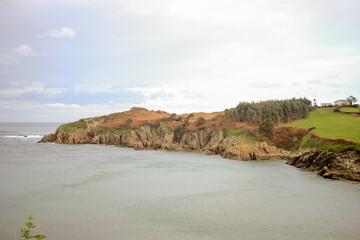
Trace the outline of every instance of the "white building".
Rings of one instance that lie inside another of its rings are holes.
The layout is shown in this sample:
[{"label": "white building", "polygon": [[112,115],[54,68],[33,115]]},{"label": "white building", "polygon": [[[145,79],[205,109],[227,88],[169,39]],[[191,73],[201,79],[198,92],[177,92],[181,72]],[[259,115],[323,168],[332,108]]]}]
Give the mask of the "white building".
[{"label": "white building", "polygon": [[349,100],[336,100],[334,103],[335,106],[350,105],[351,105],[351,104]]},{"label": "white building", "polygon": [[323,107],[332,106],[332,103],[321,103],[322,108]]}]

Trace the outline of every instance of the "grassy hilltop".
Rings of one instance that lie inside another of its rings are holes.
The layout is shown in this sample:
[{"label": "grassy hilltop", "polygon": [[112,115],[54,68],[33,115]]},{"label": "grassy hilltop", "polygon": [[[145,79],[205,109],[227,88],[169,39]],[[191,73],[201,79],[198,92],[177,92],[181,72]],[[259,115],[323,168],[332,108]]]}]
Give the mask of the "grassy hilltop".
[{"label": "grassy hilltop", "polygon": [[[321,137],[333,139],[344,139],[350,141],[356,142],[360,142],[360,116],[356,117],[349,114],[346,114],[334,112],[334,108],[321,108],[313,111],[309,114],[308,118],[303,119],[287,124],[289,126],[307,128],[315,127],[314,133]],[[341,112],[359,112],[358,108],[349,108],[341,108]]]}]

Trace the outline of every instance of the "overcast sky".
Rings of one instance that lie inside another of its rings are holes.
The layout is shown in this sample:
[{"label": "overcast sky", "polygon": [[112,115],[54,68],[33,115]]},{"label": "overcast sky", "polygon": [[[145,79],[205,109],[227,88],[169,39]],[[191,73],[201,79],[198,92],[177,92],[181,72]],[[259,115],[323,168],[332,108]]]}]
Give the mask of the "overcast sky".
[{"label": "overcast sky", "polygon": [[252,101],[298,97],[316,98],[318,102],[330,102],[353,95],[360,99],[360,0],[254,0],[250,1],[230,0],[150,0],[98,0],[0,0],[0,121],[62,122],[127,110],[133,106],[178,113],[198,111],[219,111],[236,106],[239,101]]}]

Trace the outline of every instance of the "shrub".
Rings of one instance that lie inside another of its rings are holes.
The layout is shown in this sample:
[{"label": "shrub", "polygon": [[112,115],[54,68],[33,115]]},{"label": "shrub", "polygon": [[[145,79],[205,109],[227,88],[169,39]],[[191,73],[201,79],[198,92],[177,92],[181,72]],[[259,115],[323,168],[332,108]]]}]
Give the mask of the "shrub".
[{"label": "shrub", "polygon": [[157,120],[158,125],[161,121],[162,122],[170,121],[170,118],[166,117],[164,117]]},{"label": "shrub", "polygon": [[259,125],[259,133],[264,136],[271,140],[272,139],[273,139],[275,134],[274,133],[274,122],[270,119],[268,119],[264,121]]},{"label": "shrub", "polygon": [[109,132],[109,130],[105,128],[97,128],[95,131],[98,133],[105,134]]},{"label": "shrub", "polygon": [[182,121],[184,119],[182,118],[184,117],[180,116],[176,119],[174,120],[177,121]]},{"label": "shrub", "polygon": [[196,121],[195,125],[198,126],[203,125],[206,121],[203,117],[199,117]]},{"label": "shrub", "polygon": [[243,128],[231,128],[233,129],[224,130],[224,134],[226,137],[235,136],[242,137],[246,136],[251,137],[257,137],[257,135],[256,131],[252,131],[251,129]]},{"label": "shrub", "polygon": [[188,123],[191,117],[192,119],[194,116],[194,114],[192,113],[190,114],[186,117],[185,122]]},{"label": "shrub", "polygon": [[123,125],[126,126],[132,125],[131,124],[133,121],[133,119],[129,118],[128,118]]},{"label": "shrub", "polygon": [[192,113],[190,114],[186,117],[184,122],[185,122],[186,125],[188,125],[190,118],[193,118],[194,116],[194,114]]},{"label": "shrub", "polygon": [[26,227],[20,229],[22,234],[23,234],[22,237],[24,240],[32,239],[36,239],[38,240],[46,238],[47,237],[39,232],[35,235],[31,235],[31,229],[36,228],[36,224],[35,226],[32,222],[33,218],[31,214],[27,217],[27,220],[29,221],[25,222]]},{"label": "shrub", "polygon": [[174,129],[174,142],[180,142],[181,139],[185,132],[185,129],[183,124],[178,126]]},{"label": "shrub", "polygon": [[169,121],[172,121],[176,119],[177,114],[176,113],[172,113],[169,118]]},{"label": "shrub", "polygon": [[309,138],[311,137],[307,136],[306,136],[301,140],[300,147],[305,148],[314,148],[322,150],[330,150],[338,152],[354,151],[358,153],[360,153],[360,144],[356,143],[350,144],[344,144],[332,142],[328,140],[324,139]]},{"label": "shrub", "polygon": [[83,120],[75,121],[77,122],[73,122],[66,124],[64,124],[60,126],[63,130],[71,132],[75,132],[82,129],[86,129],[87,128],[87,124],[85,120],[81,119]]}]

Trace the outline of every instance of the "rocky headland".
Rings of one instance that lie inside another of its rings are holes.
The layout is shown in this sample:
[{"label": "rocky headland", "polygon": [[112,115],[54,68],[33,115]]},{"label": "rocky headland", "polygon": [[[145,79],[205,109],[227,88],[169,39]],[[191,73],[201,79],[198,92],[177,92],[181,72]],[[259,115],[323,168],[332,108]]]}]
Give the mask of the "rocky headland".
[{"label": "rocky headland", "polygon": [[114,145],[132,148],[139,150],[159,150],[172,151],[199,152],[211,155],[216,154],[228,159],[241,160],[259,160],[280,159],[287,160],[287,163],[302,168],[311,170],[326,178],[360,181],[360,162],[359,154],[353,151],[342,153],[327,150],[309,149],[300,149],[300,143],[304,137],[317,138],[306,129],[279,126],[274,129],[274,136],[271,140],[259,134],[258,125],[234,121],[226,119],[224,112],[210,113],[197,113],[177,115],[159,111],[152,111],[142,108],[134,108],[129,111],[98,117],[83,119],[76,122],[61,125],[54,134],[45,135],[40,142],[50,142],[68,144],[101,144]]}]

